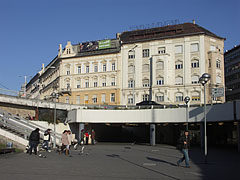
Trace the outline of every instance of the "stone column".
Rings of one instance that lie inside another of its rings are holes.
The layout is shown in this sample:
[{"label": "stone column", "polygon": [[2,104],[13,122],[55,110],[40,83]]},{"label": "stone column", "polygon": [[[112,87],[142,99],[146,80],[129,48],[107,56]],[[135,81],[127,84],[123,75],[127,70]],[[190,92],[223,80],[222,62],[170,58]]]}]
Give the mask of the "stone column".
[{"label": "stone column", "polygon": [[151,146],[155,146],[155,135],[156,129],[155,124],[150,124],[150,144]]}]

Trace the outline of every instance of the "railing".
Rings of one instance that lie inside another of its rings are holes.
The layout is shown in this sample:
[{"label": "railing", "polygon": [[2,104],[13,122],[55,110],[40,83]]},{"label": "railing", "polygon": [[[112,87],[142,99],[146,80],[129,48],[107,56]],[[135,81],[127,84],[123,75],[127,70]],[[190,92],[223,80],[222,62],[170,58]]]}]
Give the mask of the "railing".
[{"label": "railing", "polygon": [[[40,136],[43,140],[44,130],[45,132],[46,128],[38,125],[33,122],[29,121],[17,116],[11,114],[5,111],[0,110],[0,127],[4,128],[9,131],[11,131],[16,135],[22,137],[27,140],[31,133],[31,132],[37,128],[41,129],[40,130]],[[57,144],[60,144],[61,140],[61,134],[57,133],[55,133],[56,134]],[[53,137],[55,132],[50,134],[52,134]]]}]

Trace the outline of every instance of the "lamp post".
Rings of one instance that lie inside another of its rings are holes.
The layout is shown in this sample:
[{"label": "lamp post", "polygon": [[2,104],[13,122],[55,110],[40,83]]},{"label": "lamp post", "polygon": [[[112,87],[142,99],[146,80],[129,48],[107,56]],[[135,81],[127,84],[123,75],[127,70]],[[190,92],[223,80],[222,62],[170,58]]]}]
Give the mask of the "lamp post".
[{"label": "lamp post", "polygon": [[[133,96],[133,104],[135,105],[136,104],[135,101],[135,68],[136,70],[135,65],[135,57],[134,58],[133,63],[134,61],[133,66],[133,84],[132,88]],[[133,49],[137,48],[138,45],[136,45],[129,51],[134,51],[135,52],[135,50]],[[134,57],[135,55],[134,53]]]},{"label": "lamp post", "polygon": [[210,80],[211,76],[210,74],[206,73],[205,73],[199,78],[199,82],[204,86],[204,145],[205,143],[204,149],[205,159],[205,163],[207,163],[207,131],[206,116],[206,83]]},{"label": "lamp post", "polygon": [[190,97],[188,96],[187,95],[184,99],[184,101],[186,105],[186,123],[187,121],[186,131],[188,131],[189,130],[188,125],[189,114],[188,111],[188,102],[190,101]]},{"label": "lamp post", "polygon": [[51,94],[52,98],[54,98],[55,105],[54,112],[54,137],[53,148],[56,148],[56,114],[57,116],[56,109],[56,99],[58,98],[59,94],[54,92]]}]

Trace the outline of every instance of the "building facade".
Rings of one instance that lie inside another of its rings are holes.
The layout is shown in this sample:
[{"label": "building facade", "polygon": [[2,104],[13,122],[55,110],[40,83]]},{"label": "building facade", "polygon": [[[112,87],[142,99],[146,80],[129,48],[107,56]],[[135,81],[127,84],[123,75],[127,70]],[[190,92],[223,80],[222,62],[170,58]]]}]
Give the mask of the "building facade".
[{"label": "building facade", "polygon": [[[185,24],[174,25],[149,29],[129,31],[118,34],[116,39],[89,42],[73,45],[69,41],[63,50],[60,44],[59,49],[58,56],[54,58],[39,76],[39,91],[41,99],[48,96],[54,91],[60,94],[59,101],[64,103],[97,105],[101,104],[118,105],[134,105],[139,102],[149,100],[149,89],[152,84],[152,100],[162,104],[183,104],[186,96],[191,98],[190,104],[203,104],[203,87],[199,82],[199,78],[204,73],[209,73],[211,77],[210,81],[207,85],[207,103],[212,103],[211,89],[215,87],[225,87],[224,82],[224,66],[223,57],[224,39],[199,26],[194,23],[183,23]],[[27,93],[31,94],[32,90],[30,83],[28,83]],[[226,98],[220,97],[218,101],[224,102]],[[152,82],[150,82],[150,71],[152,76]]]},{"label": "building facade", "polygon": [[226,51],[224,55],[225,71],[226,92],[226,101],[230,101],[238,99],[240,99],[240,45],[239,45],[237,46],[236,46],[232,49],[228,51]]}]

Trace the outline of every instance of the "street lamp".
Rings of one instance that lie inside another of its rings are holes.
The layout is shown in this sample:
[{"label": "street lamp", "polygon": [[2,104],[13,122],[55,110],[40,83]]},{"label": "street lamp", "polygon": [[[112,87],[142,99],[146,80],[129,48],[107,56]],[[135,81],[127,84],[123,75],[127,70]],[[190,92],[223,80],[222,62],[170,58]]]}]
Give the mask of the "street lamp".
[{"label": "street lamp", "polygon": [[211,76],[210,74],[206,73],[205,73],[199,78],[199,82],[204,86],[204,141],[205,145],[204,149],[205,159],[205,163],[207,163],[207,132],[206,117],[206,83],[210,80]]},{"label": "street lamp", "polygon": [[[135,59],[134,57],[133,63],[134,61],[133,66],[133,84],[132,88],[133,96],[133,103],[135,106],[135,68],[136,70],[135,65]],[[136,45],[129,51],[134,51],[135,53],[135,50],[133,50],[139,46],[137,45]],[[133,55],[135,56],[135,54]]]},{"label": "street lamp", "polygon": [[56,111],[56,99],[58,99],[59,95],[58,93],[53,92],[51,95],[52,98],[54,98],[55,105],[54,112],[54,137],[53,148],[56,148],[56,114],[57,116]]},{"label": "street lamp", "polygon": [[189,117],[188,108],[188,102],[190,101],[190,97],[188,96],[187,95],[184,99],[184,101],[186,105],[186,123],[187,121],[186,131],[188,131],[188,121]]}]

